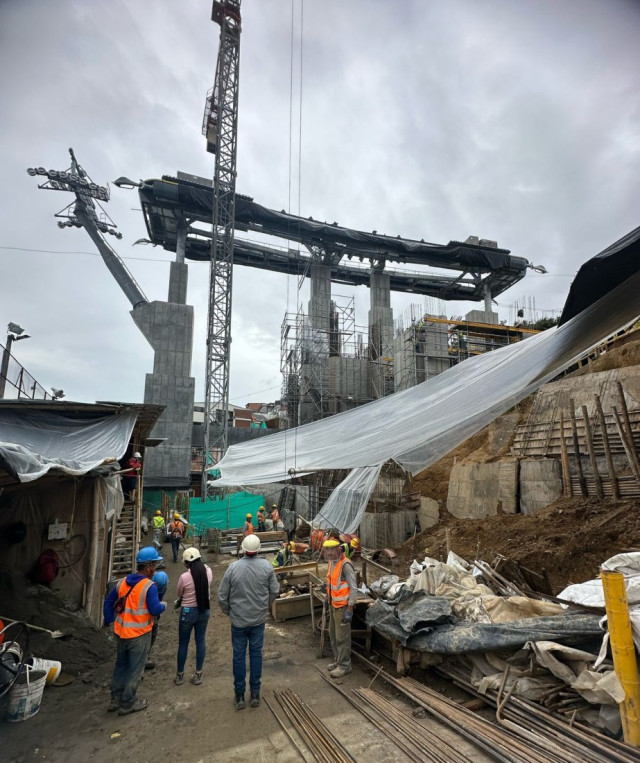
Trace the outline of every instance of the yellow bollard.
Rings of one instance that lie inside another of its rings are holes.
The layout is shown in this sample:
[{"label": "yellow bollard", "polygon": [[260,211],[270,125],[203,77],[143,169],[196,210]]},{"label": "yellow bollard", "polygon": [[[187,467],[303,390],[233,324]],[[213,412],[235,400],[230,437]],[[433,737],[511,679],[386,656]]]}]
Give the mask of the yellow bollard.
[{"label": "yellow bollard", "polygon": [[600,570],[603,587],[612,655],[616,674],[625,692],[625,700],[619,705],[621,716],[623,733],[625,742],[636,747],[640,746],[640,687],[635,649],[629,616],[624,577],[622,573],[615,571]]}]

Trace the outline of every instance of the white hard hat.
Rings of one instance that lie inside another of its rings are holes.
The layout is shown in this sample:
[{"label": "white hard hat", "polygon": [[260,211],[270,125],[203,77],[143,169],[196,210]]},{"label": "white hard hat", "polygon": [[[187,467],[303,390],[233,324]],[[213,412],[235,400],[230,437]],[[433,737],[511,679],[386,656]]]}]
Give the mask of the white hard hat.
[{"label": "white hard hat", "polygon": [[260,540],[257,535],[251,534],[244,538],[242,545],[242,549],[248,554],[256,554],[260,550],[261,544]]},{"label": "white hard hat", "polygon": [[133,455],[134,458],[141,458],[141,454],[139,452],[135,452]]},{"label": "white hard hat", "polygon": [[182,558],[183,562],[192,562],[196,560],[201,558],[201,553],[197,548],[193,547],[188,547],[190,548],[185,549],[183,553]]}]

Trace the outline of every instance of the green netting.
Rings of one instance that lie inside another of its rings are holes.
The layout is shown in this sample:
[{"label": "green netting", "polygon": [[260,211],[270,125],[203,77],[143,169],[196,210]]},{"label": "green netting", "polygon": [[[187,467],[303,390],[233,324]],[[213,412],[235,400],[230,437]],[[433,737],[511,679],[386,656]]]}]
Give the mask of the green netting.
[{"label": "green netting", "polygon": [[252,513],[255,521],[256,514],[260,507],[264,505],[264,496],[251,494],[246,492],[237,492],[222,498],[218,498],[204,502],[199,498],[190,498],[189,520],[192,525],[199,529],[204,528],[216,528],[220,529],[239,528],[244,524],[246,513]]}]

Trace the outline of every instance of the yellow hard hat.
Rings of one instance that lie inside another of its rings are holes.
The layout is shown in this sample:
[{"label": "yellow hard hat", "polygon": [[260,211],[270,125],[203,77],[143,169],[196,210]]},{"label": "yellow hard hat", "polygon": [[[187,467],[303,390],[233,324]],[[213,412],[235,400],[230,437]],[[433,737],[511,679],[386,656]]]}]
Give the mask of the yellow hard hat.
[{"label": "yellow hard hat", "polygon": [[356,537],[354,537],[350,542],[351,547],[354,548],[354,549],[359,547],[360,543],[359,539]]},{"label": "yellow hard hat", "polygon": [[157,515],[161,515],[162,514],[161,510],[156,510],[155,514]]},{"label": "yellow hard hat", "polygon": [[264,506],[260,506],[259,509],[261,511],[265,509],[265,507]]},{"label": "yellow hard hat", "polygon": [[277,504],[273,503],[275,504],[272,504],[272,508],[277,508]]},{"label": "yellow hard hat", "polygon": [[338,540],[330,539],[323,542],[323,548],[335,548],[339,547],[340,544]]},{"label": "yellow hard hat", "polygon": [[246,516],[247,519],[251,519],[252,518],[252,514],[251,513],[247,513]]},{"label": "yellow hard hat", "polygon": [[294,541],[291,541],[289,544],[289,546],[292,551],[295,550],[296,544]]},{"label": "yellow hard hat", "polygon": [[176,519],[180,519],[180,514],[177,512],[175,512],[173,516],[175,520]]}]

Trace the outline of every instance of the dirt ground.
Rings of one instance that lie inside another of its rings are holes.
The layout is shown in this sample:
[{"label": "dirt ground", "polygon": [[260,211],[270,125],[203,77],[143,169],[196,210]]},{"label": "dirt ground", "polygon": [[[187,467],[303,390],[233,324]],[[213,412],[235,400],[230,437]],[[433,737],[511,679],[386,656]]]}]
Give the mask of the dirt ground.
[{"label": "dirt ground", "polygon": [[498,554],[515,560],[532,570],[541,573],[546,569],[555,594],[568,585],[596,577],[603,561],[624,549],[640,547],[640,502],[573,498],[564,498],[533,515],[501,514],[476,520],[459,519],[447,514],[439,524],[403,544],[396,550],[402,570],[414,559],[421,560],[425,555],[444,560],[446,556],[448,535],[451,550],[470,561],[477,557],[491,563]]},{"label": "dirt ground", "polygon": [[[38,641],[39,656],[51,656],[54,648],[60,659],[70,658],[63,671],[75,664],[78,672],[73,683],[65,687],[47,687],[39,714],[24,722],[15,724],[0,722],[0,759],[17,763],[40,760],[69,763],[80,761],[154,762],[173,759],[181,763],[254,760],[284,763],[301,759],[264,702],[256,709],[234,710],[229,621],[220,612],[215,601],[217,586],[231,558],[223,556],[218,564],[211,563],[214,575],[212,615],[207,634],[207,653],[202,686],[194,686],[188,681],[178,688],[173,683],[177,645],[177,616],[172,609],[162,616],[158,638],[153,655],[157,668],[147,673],[138,694],[149,700],[148,710],[124,717],[106,712],[114,657],[112,643],[104,650],[104,632],[80,639]],[[272,690],[289,688],[296,692],[344,743],[356,760],[394,763],[408,758],[325,682],[313,665],[327,666],[329,659],[316,660],[317,640],[313,637],[309,617],[278,623],[268,620],[265,637],[263,676],[263,695],[278,709]],[[372,678],[354,662],[354,672],[340,681],[343,690],[370,685]],[[182,565],[167,564],[170,583],[167,598],[171,602]],[[462,739],[455,742],[473,761],[485,759]],[[407,711],[412,707],[388,692],[380,678],[375,686]],[[195,656],[192,642],[186,668],[186,678],[193,669]],[[432,733],[434,720],[422,719],[426,734]],[[450,731],[439,729],[451,738]],[[85,652],[88,642],[92,651]]]}]

